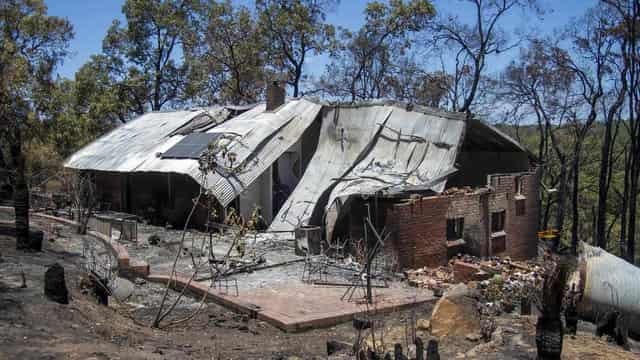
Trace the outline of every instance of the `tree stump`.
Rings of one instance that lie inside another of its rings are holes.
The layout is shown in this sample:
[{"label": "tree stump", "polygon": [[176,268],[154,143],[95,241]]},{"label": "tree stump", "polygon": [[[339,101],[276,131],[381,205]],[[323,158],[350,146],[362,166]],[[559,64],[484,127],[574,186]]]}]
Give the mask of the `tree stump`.
[{"label": "tree stump", "polygon": [[560,359],[561,355],[563,340],[563,329],[561,320],[558,318],[553,318],[542,316],[538,318],[538,321],[536,327],[536,343],[538,354],[538,359],[545,360],[553,360]]},{"label": "tree stump", "polygon": [[522,297],[520,303],[520,309],[521,315],[531,315],[532,307],[531,300],[525,297]]},{"label": "tree stump", "polygon": [[564,312],[567,334],[572,335],[576,335],[577,331],[578,319],[579,319],[577,309],[573,304],[569,304],[566,308]]},{"label": "tree stump", "polygon": [[439,352],[438,347],[438,341],[433,339],[428,342],[427,349],[427,355],[426,360],[440,360]]},{"label": "tree stump", "polygon": [[596,336],[600,337],[606,335],[615,341],[617,345],[621,346],[626,349],[628,346],[628,330],[622,314],[616,311],[608,312],[601,318],[600,318],[596,325]]},{"label": "tree stump", "polygon": [[30,252],[38,252],[42,251],[42,245],[44,236],[44,232],[40,230],[29,230],[28,234],[28,238],[26,242],[18,242],[16,246],[18,250]]},{"label": "tree stump", "polygon": [[416,360],[424,360],[424,346],[423,342],[420,337],[416,337],[415,341],[416,351]]},{"label": "tree stump", "polygon": [[99,304],[103,305],[108,306],[108,300],[110,293],[108,286],[108,279],[104,279],[100,278],[97,274],[92,271],[90,278],[93,291],[93,293],[98,301]]},{"label": "tree stump", "polygon": [[396,343],[394,346],[394,360],[403,360],[407,359],[403,354],[403,350],[401,345],[400,343]]},{"label": "tree stump", "polygon": [[45,296],[51,300],[63,304],[69,304],[68,295],[68,291],[66,285],[64,272],[64,268],[56,262],[55,264],[48,268],[48,269],[45,273],[45,281],[44,288]]}]

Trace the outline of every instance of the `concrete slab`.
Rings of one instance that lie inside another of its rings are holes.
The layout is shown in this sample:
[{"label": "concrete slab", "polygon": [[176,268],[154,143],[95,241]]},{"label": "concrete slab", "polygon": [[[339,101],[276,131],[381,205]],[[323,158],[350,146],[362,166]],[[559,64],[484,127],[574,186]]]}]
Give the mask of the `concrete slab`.
[{"label": "concrete slab", "polygon": [[[341,298],[345,291],[346,287],[332,287],[301,284],[276,288],[262,288],[246,290],[241,290],[238,296],[222,293],[202,282],[189,281],[189,277],[179,276],[173,278],[172,287],[179,291],[186,284],[193,293],[200,295],[207,291],[210,299],[219,304],[241,313],[247,313],[271,324],[285,331],[293,332],[316,328],[329,327],[352,319],[357,315],[370,311],[376,314],[384,314],[408,308],[437,300],[429,290],[424,289],[401,287],[374,289],[375,305],[368,305],[351,301],[342,301]],[[151,274],[147,279],[155,282],[166,283],[168,275]]]},{"label": "concrete slab", "polygon": [[[303,262],[297,262],[284,266],[247,273],[238,274],[231,277],[238,281],[239,295],[235,296],[235,289],[228,289],[231,294],[223,293],[210,287],[208,282],[190,281],[190,276],[184,275],[184,271],[190,263],[189,256],[183,256],[181,264],[178,268],[179,276],[172,279],[171,286],[180,292],[186,284],[190,292],[200,296],[206,293],[209,299],[234,311],[248,314],[265,321],[285,331],[300,331],[305,329],[327,327],[351,320],[354,316],[368,311],[378,314],[388,313],[437,300],[429,290],[409,287],[404,283],[395,282],[391,288],[374,288],[375,304],[370,306],[352,301],[341,301],[347,287],[316,286],[304,283],[300,279],[304,266]],[[120,271],[132,271],[137,276],[146,276],[147,281],[166,284],[169,277],[174,252],[167,251],[168,256],[159,256],[156,247],[127,244],[129,248],[95,231],[89,231],[88,235],[101,241],[117,258]],[[261,239],[253,242],[252,249],[265,257],[268,265],[300,258],[293,254],[293,250],[287,240]],[[40,218],[61,222],[70,226],[77,225],[70,221],[46,215],[37,214]],[[130,250],[139,256],[149,254],[156,262],[146,262],[139,257],[129,255]],[[338,281],[345,281],[345,274],[338,273],[331,275],[331,279]],[[224,250],[229,246],[223,240],[214,250]],[[178,237],[181,232],[174,232]]]},{"label": "concrete slab", "polygon": [[284,288],[265,288],[242,292],[240,296],[243,302],[247,302],[259,307],[258,318],[268,322],[286,331],[298,331],[313,328],[329,327],[352,319],[357,315],[368,311],[378,314],[388,313],[429,302],[433,302],[437,300],[430,291],[419,289],[396,288],[374,289],[374,306],[354,301],[340,300],[347,288],[306,285],[298,285]]}]

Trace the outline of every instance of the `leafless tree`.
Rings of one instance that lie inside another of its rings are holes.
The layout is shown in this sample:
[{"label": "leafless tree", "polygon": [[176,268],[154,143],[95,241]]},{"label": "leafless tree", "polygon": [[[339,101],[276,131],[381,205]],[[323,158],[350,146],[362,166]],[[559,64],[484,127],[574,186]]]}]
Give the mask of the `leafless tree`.
[{"label": "leafless tree", "polygon": [[[497,94],[506,101],[511,109],[510,116],[519,113],[533,114],[539,135],[538,151],[537,155],[543,165],[542,172],[542,178],[550,184],[557,187],[555,227],[561,232],[564,227],[566,203],[569,185],[568,180],[568,168],[570,157],[570,151],[561,142],[559,133],[563,131],[577,102],[571,90],[575,77],[573,73],[557,67],[552,58],[553,54],[550,50],[554,44],[548,41],[537,40],[531,42],[530,46],[522,52],[518,60],[512,62],[502,74],[500,89]],[[553,202],[550,196],[545,196],[545,202],[544,219],[543,223],[546,227],[551,206]],[[554,155],[559,165],[559,169],[550,168]]]},{"label": "leafless tree", "polygon": [[580,102],[579,107],[574,110],[569,122],[573,135],[572,190],[572,211],[571,246],[572,252],[576,254],[579,241],[579,210],[580,194],[579,190],[580,180],[581,157],[585,138],[595,122],[598,115],[600,102],[604,95],[607,84],[607,79],[611,72],[610,64],[616,40],[614,37],[610,36],[608,16],[605,9],[599,8],[589,9],[586,15],[571,26],[568,32],[568,38],[573,44],[573,57],[568,52],[554,49],[554,60],[558,67],[574,74],[576,81],[576,93]]},{"label": "leafless tree", "polygon": [[447,14],[443,15],[433,23],[430,30],[434,33],[433,39],[427,39],[438,47],[445,46],[453,52],[455,61],[449,93],[450,106],[453,111],[468,112],[474,103],[479,92],[479,87],[487,65],[487,58],[492,55],[497,55],[515,47],[519,44],[518,40],[510,43],[507,34],[501,26],[501,21],[516,9],[528,9],[538,14],[542,12],[536,0],[465,0],[473,9],[475,24],[464,23],[456,16]]},{"label": "leafless tree", "polygon": [[595,229],[596,245],[607,250],[609,233],[607,226],[609,191],[613,177],[614,147],[622,120],[622,111],[625,103],[629,85],[628,76],[630,62],[626,52],[628,45],[628,36],[618,36],[616,27],[623,23],[621,14],[615,11],[615,7],[607,5],[604,8],[608,17],[613,20],[607,31],[615,39],[617,48],[614,54],[609,59],[613,84],[601,101],[602,117],[605,127],[600,156],[600,168],[598,180],[598,198],[596,227]]},{"label": "leafless tree", "polygon": [[86,234],[88,223],[97,205],[95,185],[91,174],[84,172],[69,172],[64,175],[63,181],[66,191],[70,198],[72,203],[72,212],[77,213],[77,220],[80,224],[78,231],[79,234]]},{"label": "leafless tree", "polygon": [[[627,120],[622,122],[623,126],[628,134],[629,142],[625,147],[624,158],[624,170],[623,189],[620,195],[621,199],[620,214],[620,244],[621,252],[630,262],[635,263],[635,250],[636,228],[637,206],[640,183],[640,122],[637,117],[640,110],[640,63],[638,59],[638,21],[640,17],[640,0],[601,0],[612,10],[613,18],[619,21],[613,29],[614,34],[623,38],[624,45],[621,49],[621,55],[624,60],[624,65],[627,69],[626,115]],[[597,231],[601,231],[601,226],[599,222]]]}]

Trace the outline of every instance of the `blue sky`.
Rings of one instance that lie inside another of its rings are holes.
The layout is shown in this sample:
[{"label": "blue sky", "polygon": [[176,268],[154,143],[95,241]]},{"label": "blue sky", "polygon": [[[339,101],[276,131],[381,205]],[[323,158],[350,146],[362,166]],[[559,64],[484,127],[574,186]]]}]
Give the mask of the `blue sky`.
[{"label": "blue sky", "polygon": [[[108,28],[114,19],[124,20],[120,10],[124,0],[44,0],[49,9],[49,14],[66,18],[71,22],[74,28],[75,36],[70,45],[71,54],[57,71],[63,77],[73,78],[75,73],[92,55],[101,52],[102,41]],[[505,19],[504,26],[509,31],[525,26],[541,35],[552,34],[555,30],[569,22],[572,18],[580,16],[589,7],[595,4],[597,0],[538,0],[547,13],[540,19],[517,12]],[[367,2],[366,0],[342,0],[336,9],[328,14],[328,22],[351,29],[356,29],[363,24],[363,10]],[[457,0],[434,0],[437,11],[444,14],[455,14],[464,19],[472,19],[469,5]],[[513,50],[494,59],[490,59],[489,72],[498,71],[517,54],[517,50]],[[306,71],[317,76],[323,71],[327,61],[326,57],[310,58]],[[237,3],[253,7],[253,0],[236,0]]]}]

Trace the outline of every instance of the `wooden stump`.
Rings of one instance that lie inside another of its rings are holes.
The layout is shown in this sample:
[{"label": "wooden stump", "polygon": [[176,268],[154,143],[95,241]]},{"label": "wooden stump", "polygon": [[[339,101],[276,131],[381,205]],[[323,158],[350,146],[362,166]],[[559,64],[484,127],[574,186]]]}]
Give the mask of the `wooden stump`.
[{"label": "wooden stump", "polygon": [[45,273],[45,281],[44,288],[45,296],[51,300],[63,304],[68,304],[68,291],[66,285],[64,272],[64,268],[56,262],[55,264],[48,268],[48,269]]},{"label": "wooden stump", "polygon": [[424,346],[423,342],[420,337],[416,337],[415,341],[416,351],[416,360],[424,360]]},{"label": "wooden stump", "polygon": [[103,305],[108,306],[108,300],[110,293],[108,286],[108,279],[101,279],[96,273],[92,272],[90,277],[91,281],[91,285],[93,290],[93,293],[97,299],[99,304]]},{"label": "wooden stump", "polygon": [[521,297],[520,305],[521,315],[531,315],[532,308],[531,301],[530,299],[523,297],[522,299]]},{"label": "wooden stump", "polygon": [[538,318],[538,321],[536,327],[536,344],[538,352],[538,359],[547,360],[559,360],[561,355],[563,340],[563,329],[561,320],[558,318],[550,318],[542,316]]},{"label": "wooden stump", "polygon": [[431,340],[428,342],[427,349],[427,355],[426,360],[440,360],[439,352],[438,348],[438,344],[437,340]]}]

